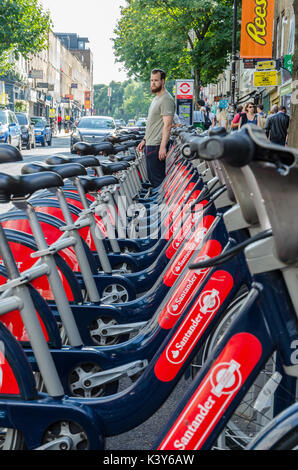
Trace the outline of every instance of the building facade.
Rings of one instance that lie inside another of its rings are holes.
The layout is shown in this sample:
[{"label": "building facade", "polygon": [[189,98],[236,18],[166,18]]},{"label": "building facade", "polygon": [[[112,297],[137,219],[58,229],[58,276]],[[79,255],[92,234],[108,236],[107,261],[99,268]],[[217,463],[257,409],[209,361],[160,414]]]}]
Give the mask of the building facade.
[{"label": "building facade", "polygon": [[47,118],[54,118],[60,114],[63,119],[78,119],[81,115],[92,114],[92,101],[89,100],[86,107],[86,94],[92,95],[93,85],[93,63],[92,52],[88,49],[84,49],[83,53],[89,60],[84,59],[67,48],[64,42],[53,32],[49,32],[47,49],[31,57],[27,60],[21,57],[15,65],[13,74],[3,77],[0,89],[4,89],[1,104],[9,106],[13,110],[25,110],[31,115],[43,116]]},{"label": "building facade", "polygon": [[[293,0],[275,0],[274,35],[272,50],[272,58],[275,60],[276,68],[279,72],[280,80],[280,85],[272,87],[254,87],[254,75],[256,63],[250,61],[238,60],[236,64],[236,102],[240,104],[249,101],[253,101],[257,104],[262,103],[267,113],[274,104],[286,106],[289,114],[292,89],[292,78],[291,74],[292,60],[294,50],[295,28],[295,19],[293,7]],[[232,83],[231,82],[231,68],[229,67],[219,76],[216,84],[212,84],[203,89],[202,96],[209,102],[213,102],[214,96],[214,90],[216,86],[216,99],[223,98],[230,100]]]}]

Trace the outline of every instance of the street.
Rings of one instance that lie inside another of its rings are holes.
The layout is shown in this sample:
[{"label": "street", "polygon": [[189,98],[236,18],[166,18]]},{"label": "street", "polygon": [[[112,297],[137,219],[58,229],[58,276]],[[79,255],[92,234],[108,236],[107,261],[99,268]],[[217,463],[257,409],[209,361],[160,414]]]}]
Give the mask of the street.
[{"label": "street", "polygon": [[45,161],[45,159],[55,154],[59,154],[66,155],[70,156],[70,138],[68,134],[63,133],[61,136],[53,137],[51,146],[42,147],[40,144],[37,144],[35,149],[29,150],[22,150],[23,162],[18,163],[6,164],[1,164],[1,172],[6,173],[13,175],[20,174],[21,167],[26,163],[37,161]]},{"label": "street", "polygon": [[[60,154],[61,155],[70,156],[70,138],[68,134],[61,133],[61,136],[53,137],[51,146],[41,147],[41,145],[37,144],[36,148],[31,150],[22,150],[23,161],[16,163],[6,163],[0,165],[0,172],[5,173],[12,175],[16,175],[21,174],[21,169],[26,163],[40,161],[44,161],[52,155]],[[12,204],[0,204],[0,213],[5,213],[8,209],[12,207]]]}]

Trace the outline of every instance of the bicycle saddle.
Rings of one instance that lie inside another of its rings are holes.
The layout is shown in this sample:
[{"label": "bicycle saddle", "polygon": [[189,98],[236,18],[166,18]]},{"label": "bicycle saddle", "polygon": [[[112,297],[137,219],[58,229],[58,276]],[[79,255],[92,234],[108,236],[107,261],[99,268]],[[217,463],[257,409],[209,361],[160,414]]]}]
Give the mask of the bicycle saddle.
[{"label": "bicycle saddle", "polygon": [[105,175],[111,175],[114,173],[125,170],[126,169],[129,167],[129,164],[125,162],[121,163],[121,162],[117,163],[110,163],[112,164],[101,163],[101,167]]},{"label": "bicycle saddle", "polygon": [[131,156],[117,156],[117,158],[119,161],[120,162],[128,162],[133,161],[135,160],[135,156],[133,155],[129,155]]},{"label": "bicycle saddle", "polygon": [[86,168],[90,167],[99,166],[99,164],[98,160],[94,157],[90,156],[78,157],[71,157],[57,156],[53,156],[46,159],[46,163],[47,163],[51,165],[57,165],[73,163],[79,164]]},{"label": "bicycle saddle", "polygon": [[100,190],[107,186],[112,185],[118,184],[118,179],[112,176],[95,177],[91,177],[85,176],[87,177],[82,177],[81,176],[80,181],[86,193]]},{"label": "bicycle saddle", "polygon": [[84,167],[77,163],[72,163],[61,165],[51,165],[41,162],[33,162],[23,166],[21,171],[24,176],[24,174],[41,173],[47,171],[55,172],[63,178],[63,179],[77,176],[86,175],[87,173]]},{"label": "bicycle saddle", "polygon": [[[103,153],[107,155],[115,153],[114,152],[114,148],[111,142],[104,142],[102,143],[96,144],[92,144],[91,149],[91,154],[94,155],[98,155],[99,153]],[[74,148],[76,149],[76,145],[78,144],[75,144]]]},{"label": "bicycle saddle", "polygon": [[89,144],[85,142],[77,142],[73,147],[76,152],[81,155],[92,155],[92,144]]},{"label": "bicycle saddle", "polygon": [[24,160],[19,150],[15,147],[11,145],[3,143],[4,144],[0,144],[0,162],[3,163],[7,163],[20,161]]},{"label": "bicycle saddle", "polygon": [[123,144],[124,145],[114,145],[114,153],[116,154],[127,150],[128,149],[127,145]]},{"label": "bicycle saddle", "polygon": [[42,173],[35,173],[23,175],[13,176],[2,173],[0,173],[0,202],[5,203],[10,201],[11,197],[23,197],[28,196],[39,190],[48,188],[53,187],[63,186],[64,184],[62,178],[56,173],[47,171]]}]

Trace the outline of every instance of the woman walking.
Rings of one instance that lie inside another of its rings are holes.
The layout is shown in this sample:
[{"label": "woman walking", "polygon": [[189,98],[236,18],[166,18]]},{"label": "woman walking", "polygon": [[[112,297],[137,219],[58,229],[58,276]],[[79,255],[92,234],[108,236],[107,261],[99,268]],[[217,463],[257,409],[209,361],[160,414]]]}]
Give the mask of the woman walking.
[{"label": "woman walking", "polygon": [[[256,113],[254,103],[250,102],[246,104],[248,105],[246,106],[248,107],[244,108],[244,112],[241,117],[239,124],[239,129],[244,125],[249,124],[253,124],[258,125],[259,117]],[[245,111],[246,108],[246,112]]]}]

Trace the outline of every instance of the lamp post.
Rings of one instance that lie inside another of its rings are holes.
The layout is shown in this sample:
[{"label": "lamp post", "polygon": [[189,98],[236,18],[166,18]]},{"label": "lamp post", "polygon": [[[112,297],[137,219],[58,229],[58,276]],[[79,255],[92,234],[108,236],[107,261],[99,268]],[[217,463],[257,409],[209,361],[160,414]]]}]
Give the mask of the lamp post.
[{"label": "lamp post", "polygon": [[235,98],[236,80],[236,76],[237,44],[237,22],[238,4],[238,0],[234,0],[233,23],[233,28],[232,49],[232,70],[231,77],[232,81],[231,88],[231,110],[234,115],[235,112]]}]

